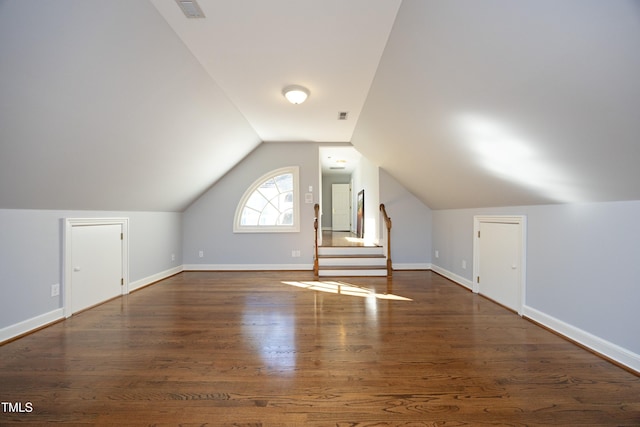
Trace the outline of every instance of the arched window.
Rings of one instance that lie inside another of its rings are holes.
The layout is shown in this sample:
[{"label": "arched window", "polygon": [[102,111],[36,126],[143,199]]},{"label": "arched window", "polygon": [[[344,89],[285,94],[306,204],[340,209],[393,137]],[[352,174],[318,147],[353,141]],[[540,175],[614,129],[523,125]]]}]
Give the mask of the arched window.
[{"label": "arched window", "polygon": [[299,168],[295,166],[274,170],[256,180],[244,194],[236,210],[234,222],[234,232],[299,232],[298,180]]}]

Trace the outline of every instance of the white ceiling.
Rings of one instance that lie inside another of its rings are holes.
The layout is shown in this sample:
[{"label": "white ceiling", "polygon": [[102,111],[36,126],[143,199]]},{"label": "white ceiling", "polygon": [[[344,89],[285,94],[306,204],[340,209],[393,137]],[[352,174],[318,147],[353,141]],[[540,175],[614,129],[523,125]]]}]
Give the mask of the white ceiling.
[{"label": "white ceiling", "polygon": [[[3,0],[0,9],[0,208],[182,211],[263,141],[351,143],[360,153],[386,171],[433,209],[640,199],[640,3],[636,0],[402,0],[198,0],[208,18],[187,20],[173,0],[43,1],[37,0]],[[296,106],[287,103],[280,91],[288,84],[302,84],[312,91],[307,103]],[[338,111],[349,111],[349,121],[337,121]]]},{"label": "white ceiling", "polygon": [[354,147],[348,146],[324,146],[319,148],[319,156],[323,175],[350,175],[355,171],[359,164],[362,156]]},{"label": "white ceiling", "polygon": [[[184,43],[251,125],[263,141],[293,141],[346,142],[350,140],[382,54],[400,4],[400,0],[270,0],[266,1],[246,0],[197,0],[205,15],[204,19],[187,19],[174,0],[150,0]],[[291,105],[282,95],[283,88],[289,85],[302,85],[310,90],[310,96],[302,105]],[[348,120],[338,122],[338,114],[343,111],[348,112]]]}]

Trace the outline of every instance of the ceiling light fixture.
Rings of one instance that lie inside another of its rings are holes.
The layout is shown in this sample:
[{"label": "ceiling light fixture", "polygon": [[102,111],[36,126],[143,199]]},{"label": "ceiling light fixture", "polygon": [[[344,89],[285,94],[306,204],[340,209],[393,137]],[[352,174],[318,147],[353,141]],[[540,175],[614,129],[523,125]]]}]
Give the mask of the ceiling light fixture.
[{"label": "ceiling light fixture", "polygon": [[301,104],[306,100],[310,93],[308,89],[302,86],[296,85],[292,85],[284,88],[283,90],[283,94],[287,100],[293,104]]}]

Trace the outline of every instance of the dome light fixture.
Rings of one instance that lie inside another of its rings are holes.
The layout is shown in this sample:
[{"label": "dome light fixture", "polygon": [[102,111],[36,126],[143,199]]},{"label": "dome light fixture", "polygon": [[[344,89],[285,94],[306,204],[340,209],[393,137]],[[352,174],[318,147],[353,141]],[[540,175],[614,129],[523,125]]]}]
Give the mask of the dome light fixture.
[{"label": "dome light fixture", "polygon": [[293,104],[301,104],[306,100],[310,93],[308,89],[302,86],[296,85],[292,85],[284,88],[283,90],[283,94],[287,100]]}]

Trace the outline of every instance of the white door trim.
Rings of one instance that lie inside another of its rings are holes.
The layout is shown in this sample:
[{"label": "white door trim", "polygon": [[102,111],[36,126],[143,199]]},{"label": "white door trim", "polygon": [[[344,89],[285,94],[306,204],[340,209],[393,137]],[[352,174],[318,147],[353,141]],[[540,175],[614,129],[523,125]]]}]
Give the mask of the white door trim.
[{"label": "white door trim", "polygon": [[72,279],[72,234],[73,227],[86,226],[113,225],[121,225],[123,230],[122,259],[123,278],[122,295],[129,294],[129,275],[128,252],[129,218],[64,218],[63,251],[63,276],[64,280],[63,289],[63,302],[64,316],[67,318],[72,315],[71,283]]},{"label": "white door trim", "polygon": [[498,223],[515,224],[519,225],[520,231],[520,247],[519,251],[520,263],[519,287],[520,299],[517,311],[520,316],[522,316],[526,298],[526,230],[527,228],[525,215],[476,215],[474,218],[473,257],[473,292],[478,293],[480,289],[478,282],[478,278],[480,269],[479,248],[480,243],[478,235],[481,223]]}]

